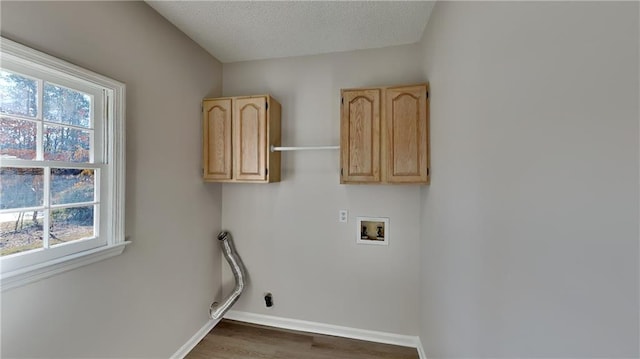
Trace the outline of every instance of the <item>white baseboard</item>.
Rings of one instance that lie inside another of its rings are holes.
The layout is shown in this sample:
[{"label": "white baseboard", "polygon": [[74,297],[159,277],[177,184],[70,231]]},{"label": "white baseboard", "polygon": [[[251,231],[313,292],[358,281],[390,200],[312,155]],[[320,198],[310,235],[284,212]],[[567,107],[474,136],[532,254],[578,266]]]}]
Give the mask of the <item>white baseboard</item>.
[{"label": "white baseboard", "polygon": [[215,326],[219,323],[220,319],[211,319],[200,329],[182,346],[169,358],[173,359],[183,359]]},{"label": "white baseboard", "polygon": [[415,348],[418,350],[421,359],[426,359],[418,336],[402,335],[391,333],[359,329],[314,322],[278,317],[247,312],[230,310],[225,314],[224,318],[234,320],[256,324],[286,329],[348,338]]},{"label": "white baseboard", "polygon": [[419,356],[420,359],[427,359],[427,357],[421,342],[420,337],[417,337],[417,349]]}]

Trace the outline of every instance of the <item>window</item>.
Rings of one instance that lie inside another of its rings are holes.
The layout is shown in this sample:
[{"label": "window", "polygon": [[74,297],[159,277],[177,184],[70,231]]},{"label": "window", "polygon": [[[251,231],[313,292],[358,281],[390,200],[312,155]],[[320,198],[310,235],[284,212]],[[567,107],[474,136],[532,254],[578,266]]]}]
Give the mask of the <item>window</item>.
[{"label": "window", "polygon": [[12,287],[121,253],[125,246],[124,230],[124,85],[120,83],[0,37],[1,52],[0,69],[0,260],[3,290]]}]

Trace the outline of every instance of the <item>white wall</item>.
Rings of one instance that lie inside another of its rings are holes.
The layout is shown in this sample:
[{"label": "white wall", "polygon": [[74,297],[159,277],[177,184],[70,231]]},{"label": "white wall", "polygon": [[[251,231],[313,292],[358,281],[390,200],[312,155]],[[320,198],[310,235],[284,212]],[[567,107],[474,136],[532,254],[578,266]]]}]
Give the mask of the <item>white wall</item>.
[{"label": "white wall", "polygon": [[479,3],[437,2],[422,42],[424,53],[424,72],[431,84],[431,115],[432,183],[422,191],[422,303],[421,338],[429,358],[448,357],[638,357],[639,276],[638,243],[639,156],[638,67],[638,3]]},{"label": "white wall", "polygon": [[[249,274],[249,286],[233,309],[238,310],[365,329],[414,335],[418,332],[419,260],[419,230],[420,186],[360,185],[339,185],[339,151],[283,153],[282,183],[264,185],[223,184],[223,228],[230,230]],[[270,93],[281,102],[283,111],[282,125],[284,146],[339,145],[340,88],[415,83],[424,80],[418,59],[420,55],[419,48],[414,45],[372,50],[347,52],[324,55],[225,64],[223,68],[223,93],[228,96]],[[382,216],[390,218],[391,237],[389,247],[356,244],[355,216]],[[349,224],[338,223],[338,209],[349,209]],[[266,309],[262,295],[270,291],[274,297],[274,307]],[[225,263],[222,277],[228,289],[233,279]]]},{"label": "white wall", "polygon": [[[428,357],[638,357],[638,150],[638,3],[437,3],[421,44],[316,56],[224,64],[224,95],[271,93],[283,104],[283,140],[285,145],[338,144],[339,134],[339,88],[431,81],[431,117],[432,183],[430,187],[339,185],[339,152],[283,153],[283,183],[263,185],[203,184],[200,179],[200,99],[221,94],[221,65],[143,3],[16,3],[1,1],[1,35],[127,83],[128,130],[127,231],[134,243],[118,257],[2,293],[2,357],[167,357],[207,321],[207,307],[220,288],[220,267],[227,287],[233,282],[212,238],[222,225],[231,232],[249,271],[250,286],[233,309],[415,336],[419,331]],[[355,245],[355,215],[391,217],[390,247]],[[266,310],[261,296],[268,290],[274,294],[275,307]],[[349,209],[349,224],[337,223],[338,209]]]},{"label": "white wall", "polygon": [[127,175],[126,232],[133,242],[121,256],[46,279],[42,281],[2,293],[2,357],[168,357],[208,321],[208,306],[220,287],[221,275],[219,249],[214,237],[220,229],[221,189],[219,185],[203,184],[200,177],[201,159],[201,137],[200,100],[207,95],[221,95],[221,64],[142,2],[74,2],[16,3],[1,1],[1,29],[4,36],[123,82],[127,84]]}]

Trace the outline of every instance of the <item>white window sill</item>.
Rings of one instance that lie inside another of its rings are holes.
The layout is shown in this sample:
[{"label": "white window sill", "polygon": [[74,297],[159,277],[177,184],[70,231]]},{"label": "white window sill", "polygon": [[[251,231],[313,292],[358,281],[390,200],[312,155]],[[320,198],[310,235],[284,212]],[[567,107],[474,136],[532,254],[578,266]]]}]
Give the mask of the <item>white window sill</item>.
[{"label": "white window sill", "polygon": [[40,264],[1,274],[0,285],[1,291],[12,289],[70,270],[119,255],[124,251],[125,246],[132,242],[127,241],[109,246],[105,246],[78,253]]}]

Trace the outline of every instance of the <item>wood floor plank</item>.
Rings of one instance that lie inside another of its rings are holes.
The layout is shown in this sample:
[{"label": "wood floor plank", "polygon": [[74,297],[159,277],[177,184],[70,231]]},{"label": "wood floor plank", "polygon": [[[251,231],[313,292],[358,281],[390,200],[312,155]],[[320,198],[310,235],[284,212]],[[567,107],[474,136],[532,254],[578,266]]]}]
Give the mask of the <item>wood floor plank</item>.
[{"label": "wood floor plank", "polygon": [[386,344],[363,341],[355,340],[344,340],[344,338],[334,337],[330,336],[314,335],[312,347],[317,348],[323,348],[329,350],[357,355],[379,357],[379,355],[386,354],[393,355],[393,358],[413,358],[413,354],[417,352],[415,348],[410,348]]},{"label": "wood floor plank", "polygon": [[223,320],[185,357],[189,359],[419,359],[417,349],[385,344],[287,330],[228,320]]},{"label": "wood floor plank", "polygon": [[267,327],[254,325],[249,323],[243,323],[224,320],[215,327],[217,336],[242,338],[249,341],[264,344],[272,344],[277,345],[285,342],[290,346],[295,346],[300,345],[308,348],[312,343],[312,337],[304,333],[282,330],[275,330]]}]

